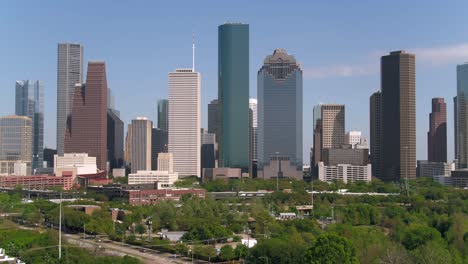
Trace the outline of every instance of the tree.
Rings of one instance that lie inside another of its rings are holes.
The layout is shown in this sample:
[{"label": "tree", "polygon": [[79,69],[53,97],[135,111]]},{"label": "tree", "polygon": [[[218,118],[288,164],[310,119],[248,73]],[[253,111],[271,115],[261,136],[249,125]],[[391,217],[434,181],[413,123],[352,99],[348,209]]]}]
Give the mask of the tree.
[{"label": "tree", "polygon": [[435,229],[431,227],[419,225],[418,226],[410,227],[404,232],[402,243],[405,247],[405,248],[409,250],[413,250],[429,241],[442,241],[441,234]]},{"label": "tree", "polygon": [[444,245],[434,241],[430,241],[411,252],[415,263],[433,264],[444,263],[452,263],[452,257],[450,252],[446,249]]},{"label": "tree", "polygon": [[220,255],[219,255],[221,259],[226,260],[231,260],[235,258],[234,250],[233,250],[232,246],[227,244],[227,245],[222,246],[220,250]]},{"label": "tree", "polygon": [[180,255],[186,255],[189,249],[187,245],[184,243],[177,243],[174,247],[175,252]]},{"label": "tree", "polygon": [[309,249],[307,256],[307,263],[320,264],[325,263],[323,264],[341,263],[350,264],[359,263],[357,258],[355,249],[353,245],[346,239],[340,236],[333,234],[326,233],[320,236],[319,236],[316,243],[313,247]]},{"label": "tree", "polygon": [[139,223],[136,227],[136,231],[139,235],[140,233],[140,238],[143,239],[143,235],[146,231],[146,227],[144,225],[140,224]]},{"label": "tree", "polygon": [[235,257],[239,259],[244,258],[244,259],[248,256],[249,250],[248,246],[247,246],[244,244],[239,243],[234,250]]}]

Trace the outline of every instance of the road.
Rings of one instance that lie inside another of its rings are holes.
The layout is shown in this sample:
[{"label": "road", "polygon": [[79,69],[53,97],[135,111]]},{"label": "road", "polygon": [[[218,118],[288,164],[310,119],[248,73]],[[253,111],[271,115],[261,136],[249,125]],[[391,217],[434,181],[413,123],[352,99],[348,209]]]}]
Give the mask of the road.
[{"label": "road", "polygon": [[[176,259],[172,258],[173,255],[167,253],[163,253],[148,249],[145,249],[145,252],[141,252],[139,248],[131,245],[115,242],[96,242],[96,241],[87,239],[85,240],[78,235],[68,234],[64,234],[68,242],[75,245],[93,250],[105,250],[100,254],[104,254],[118,256],[123,256],[127,255],[138,258],[145,263],[153,263],[157,264],[170,263],[191,263],[179,258]],[[102,249],[98,249],[100,245]]]}]

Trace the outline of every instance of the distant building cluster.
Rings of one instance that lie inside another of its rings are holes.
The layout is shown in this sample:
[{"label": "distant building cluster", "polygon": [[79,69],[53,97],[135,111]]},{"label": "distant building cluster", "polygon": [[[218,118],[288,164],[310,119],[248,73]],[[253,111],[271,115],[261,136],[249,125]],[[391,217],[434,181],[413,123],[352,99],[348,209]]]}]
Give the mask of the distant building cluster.
[{"label": "distant building cluster", "polygon": [[[78,43],[59,43],[57,53],[57,105],[56,150],[44,146],[44,82],[39,80],[18,80],[15,84],[15,114],[0,117],[0,184],[33,186],[70,188],[77,186],[109,182],[110,178],[128,176],[129,184],[144,184],[159,183],[161,188],[172,188],[178,179],[193,176],[203,178],[203,181],[249,177],[263,179],[317,179],[327,182],[339,181],[348,182],[362,181],[370,182],[373,177],[386,181],[396,181],[418,177],[430,177],[439,182],[466,188],[468,161],[468,98],[468,64],[457,65],[457,94],[454,98],[455,162],[447,162],[447,106],[444,98],[433,98],[427,135],[427,160],[416,160],[416,55],[403,51],[393,51],[380,58],[380,89],[369,97],[369,142],[360,130],[347,130],[345,104],[335,103],[321,103],[313,107],[313,118],[303,118],[303,73],[300,63],[283,48],[278,48],[266,56],[257,72],[257,98],[249,98],[250,60],[249,41],[249,24],[227,23],[218,27],[218,96],[208,104],[207,129],[201,127],[201,104],[202,74],[195,69],[195,43],[192,68],[178,68],[168,73],[168,98],[155,101],[156,122],[140,115],[126,125],[115,106],[115,96],[108,84],[105,61],[87,61],[86,76],[84,72],[84,46]],[[303,133],[311,133],[314,137],[309,158],[303,157]],[[129,201],[147,201],[152,194],[129,192]],[[312,123],[313,131],[303,132],[303,121]],[[304,159],[309,163],[304,171]]]}]

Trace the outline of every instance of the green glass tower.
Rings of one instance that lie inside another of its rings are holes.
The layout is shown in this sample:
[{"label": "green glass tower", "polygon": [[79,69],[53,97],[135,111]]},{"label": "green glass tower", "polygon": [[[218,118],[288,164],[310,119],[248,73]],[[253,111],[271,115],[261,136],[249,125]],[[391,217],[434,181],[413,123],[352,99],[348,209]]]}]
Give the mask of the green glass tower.
[{"label": "green glass tower", "polygon": [[238,23],[228,23],[219,26],[218,31],[218,99],[220,115],[219,162],[219,167],[224,167],[241,168],[247,172],[249,161],[249,25]]}]

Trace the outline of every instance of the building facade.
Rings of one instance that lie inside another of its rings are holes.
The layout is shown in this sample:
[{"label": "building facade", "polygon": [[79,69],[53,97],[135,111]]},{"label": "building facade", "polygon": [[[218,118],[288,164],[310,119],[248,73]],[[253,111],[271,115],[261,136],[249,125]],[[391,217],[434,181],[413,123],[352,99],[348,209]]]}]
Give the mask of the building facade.
[{"label": "building facade", "polygon": [[359,181],[371,182],[371,177],[372,165],[368,164],[364,166],[358,166],[347,164],[341,164],[326,166],[323,162],[319,162],[318,167],[318,176],[319,180],[327,182],[332,182],[336,180],[341,181],[345,183]]},{"label": "building facade", "polygon": [[88,65],[86,84],[80,84],[75,86],[75,93],[73,101],[73,108],[71,116],[68,118],[66,135],[65,140],[65,153],[87,153],[91,156],[96,157],[97,165],[99,169],[105,171],[107,168],[107,83],[105,62],[89,62]]},{"label": "building facade", "polygon": [[28,175],[31,175],[32,169],[32,154],[33,134],[32,121],[29,117],[23,116],[12,115],[8,116],[0,117],[0,175],[14,175],[14,165],[19,161],[26,164],[26,171]]},{"label": "building facade", "polygon": [[58,43],[57,84],[57,129],[56,133],[57,141],[57,150],[59,154],[63,154],[64,152],[65,137],[68,117],[71,115],[73,106],[73,99],[75,95],[75,85],[83,83],[83,47],[81,44],[73,43]]},{"label": "building facade", "polygon": [[192,176],[196,176],[200,177],[200,164],[201,160],[200,153],[201,149],[200,144],[200,134],[201,116],[200,112],[201,100],[201,74],[191,69],[176,69],[176,71],[169,73],[169,130],[168,151],[174,155],[174,169],[181,177]]},{"label": "building facade", "polygon": [[428,144],[428,161],[433,162],[447,162],[447,127],[446,104],[443,98],[432,98],[432,111],[429,115],[429,121]]},{"label": "building facade", "polygon": [[167,153],[168,151],[168,132],[159,128],[152,128],[152,132],[151,155],[152,156],[151,161],[151,169],[154,170],[158,170],[158,159],[159,153]]},{"label": "building facade", "polygon": [[347,164],[359,166],[366,166],[369,162],[368,153],[368,149],[363,149],[341,148],[330,148],[323,150],[323,159],[324,165],[328,166],[330,165]]},{"label": "building facade", "polygon": [[229,23],[218,26],[218,102],[220,119],[219,134],[218,140],[219,144],[219,167],[225,167],[240,168],[244,171],[248,171],[249,159],[249,110],[248,106],[249,102],[249,24]]},{"label": "building facade", "polygon": [[371,95],[370,100],[370,153],[372,168],[372,175],[380,179],[383,177],[382,171],[383,167],[382,138],[382,94],[379,90]]},{"label": "building facade", "polygon": [[159,99],[157,103],[157,118],[158,118],[157,122],[158,128],[162,130],[167,132],[168,130],[169,125],[168,122],[168,107],[169,101],[166,99]]},{"label": "building facade", "polygon": [[454,107],[454,159],[457,160],[458,158],[458,118],[457,101],[457,97],[456,95],[453,99]]},{"label": "building facade", "polygon": [[345,134],[344,143],[346,145],[350,145],[354,148],[356,145],[361,143],[362,133],[361,131],[349,131],[349,132]]},{"label": "building facade", "polygon": [[178,174],[173,172],[165,171],[146,171],[143,170],[139,171],[135,172],[137,173],[132,173],[128,175],[128,184],[138,184],[153,183],[157,182],[161,184],[165,187],[168,187],[173,185],[178,179]]},{"label": "building facade", "polygon": [[338,149],[344,144],[345,126],[345,106],[340,104],[320,104],[315,106],[313,111],[314,125],[314,164],[316,165],[323,160],[323,150],[326,149],[333,148]]},{"label": "building facade", "polygon": [[131,140],[131,172],[135,173],[138,171],[151,171],[152,153],[152,121],[147,119],[146,117],[138,117],[132,121]]},{"label": "building facade", "polygon": [[398,180],[402,178],[416,178],[416,109],[415,86],[415,55],[401,51],[395,51],[381,58],[382,117],[382,124],[383,146],[382,150],[383,170],[382,180]]},{"label": "building facade", "polygon": [[42,81],[22,80],[24,81],[16,81],[16,91],[15,114],[19,116],[28,116],[32,121],[33,136],[32,163],[32,169],[41,168],[43,167],[44,137],[44,85]]},{"label": "building facade", "polygon": [[302,171],[302,96],[302,70],[294,57],[290,55],[283,49],[276,49],[272,55],[267,56],[262,67],[258,73],[258,170],[262,170],[270,161],[272,157],[279,155],[283,157],[289,157],[290,162],[300,170]]},{"label": "building facade", "polygon": [[468,168],[468,63],[457,66],[457,115],[456,113],[457,119],[456,118],[457,125],[457,148],[458,168],[463,169]]},{"label": "building facade", "polygon": [[431,178],[435,176],[450,176],[452,170],[456,169],[455,168],[453,163],[442,162],[438,162],[423,160],[418,160],[417,163],[417,177],[431,177]]},{"label": "building facade", "polygon": [[65,171],[68,169],[76,169],[76,175],[80,175],[95,174],[98,170],[96,162],[96,157],[89,156],[87,153],[65,153],[62,155],[54,155],[54,174],[59,174],[58,170]]},{"label": "building facade", "polygon": [[258,178],[265,179],[277,179],[275,178],[284,179],[290,179],[303,180],[303,174],[302,170],[298,170],[296,165],[291,161],[289,156],[281,156],[277,155],[279,156],[274,156],[270,158],[270,160],[267,164],[263,166],[262,170],[258,170]]},{"label": "building facade", "polygon": [[249,111],[252,113],[250,114],[249,115],[249,155],[250,163],[252,163],[249,167],[258,160],[257,141],[258,143],[258,100],[254,98],[250,98],[249,101]]},{"label": "building facade", "polygon": [[161,171],[167,171],[171,174],[174,170],[173,165],[173,154],[171,153],[160,153],[157,160],[158,164],[158,170]]},{"label": "building facade", "polygon": [[216,135],[212,133],[208,133],[205,129],[201,129],[201,176],[204,168],[215,168],[216,166],[216,152],[217,146],[216,139]]},{"label": "building facade", "polygon": [[116,114],[112,109],[107,109],[107,137],[108,157],[109,165],[111,170],[115,168],[120,168],[123,166],[124,138],[124,123]]}]

